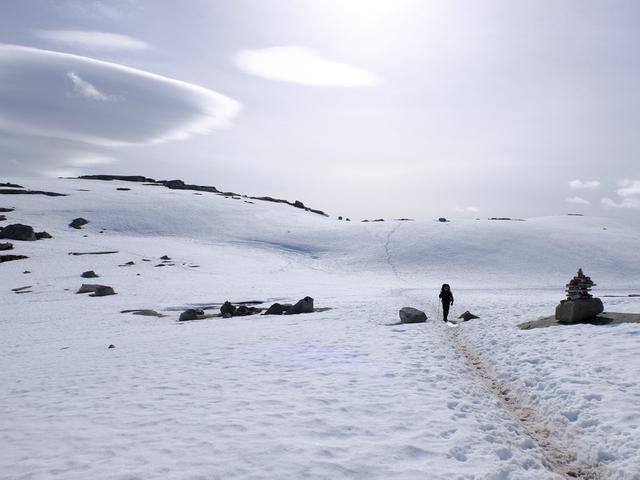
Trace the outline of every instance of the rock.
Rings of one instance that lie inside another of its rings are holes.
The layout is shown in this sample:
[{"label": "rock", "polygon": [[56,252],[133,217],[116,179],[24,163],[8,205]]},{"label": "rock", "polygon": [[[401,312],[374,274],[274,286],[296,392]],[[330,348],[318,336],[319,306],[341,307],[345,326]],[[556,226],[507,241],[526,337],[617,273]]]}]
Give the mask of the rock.
[{"label": "rock", "polygon": [[134,176],[112,175],[82,175],[77,178],[82,179],[97,180],[110,181],[115,180],[137,182],[155,182],[154,179],[142,176]]},{"label": "rock", "polygon": [[82,284],[80,288],[76,293],[78,294],[89,293],[94,293],[98,288],[105,287],[105,285],[95,284]]},{"label": "rock", "polygon": [[25,188],[24,187],[18,184],[15,184],[7,182],[8,183],[0,183],[0,187],[21,188]]},{"label": "rock", "polygon": [[84,278],[98,278],[99,276],[92,270],[90,271],[86,271],[81,274],[81,277]]},{"label": "rock", "polygon": [[135,265],[135,262],[134,261],[129,261],[123,264],[117,266],[121,267],[127,266],[131,266]]},{"label": "rock", "polygon": [[338,220],[343,220],[343,218],[344,217],[340,216],[339,215]]},{"label": "rock", "polygon": [[96,255],[113,254],[120,253],[117,251],[101,251],[99,252],[69,252],[68,255],[78,256],[83,255]]},{"label": "rock", "polygon": [[120,191],[129,191],[132,189],[124,187],[120,187],[115,190]]},{"label": "rock", "polygon": [[259,313],[260,313],[261,309],[244,305],[239,305],[241,306],[238,306],[233,314],[233,316],[244,316],[253,315]]},{"label": "rock", "polygon": [[12,208],[0,207],[0,212],[3,213],[8,213],[14,211],[14,208]]},{"label": "rock", "polygon": [[0,221],[6,221],[7,217],[4,215],[0,215]]},{"label": "rock", "polygon": [[200,317],[204,315],[204,311],[203,310],[195,309],[188,309],[186,310],[180,314],[179,321],[187,321],[196,320]]},{"label": "rock", "polygon": [[166,317],[167,315],[158,312],[154,310],[148,309],[135,309],[133,310],[124,310],[119,313],[121,313],[125,314],[126,313],[130,313],[134,315],[158,317],[159,318]]},{"label": "rock", "polygon": [[95,297],[99,297],[106,296],[115,295],[116,293],[112,287],[108,286],[101,286],[97,288],[96,288],[93,294],[90,294],[90,296]]},{"label": "rock", "polygon": [[471,313],[468,310],[466,311],[457,318],[462,319],[465,321],[465,322],[470,320],[479,318],[479,317]]},{"label": "rock", "polygon": [[422,311],[419,310],[412,307],[403,307],[399,312],[400,319],[401,323],[421,323],[426,322],[427,318],[426,314]]},{"label": "rock", "polygon": [[269,307],[264,314],[265,315],[281,315],[290,308],[293,306],[290,304],[285,304],[275,303]]},{"label": "rock", "polygon": [[448,222],[448,221],[445,217],[441,217],[437,219],[439,220],[437,221],[442,222]]},{"label": "rock", "polygon": [[160,257],[161,260],[164,260],[167,261],[172,259],[168,256],[166,255],[162,255],[164,256]]},{"label": "rock", "polygon": [[108,346],[108,349],[112,349],[116,348],[115,345],[111,344]]},{"label": "rock", "polygon": [[30,258],[29,257],[22,255],[0,255],[0,263],[11,261]]},{"label": "rock", "polygon": [[314,300],[312,297],[306,296],[295,304],[289,308],[283,313],[286,315],[306,313],[312,313],[314,309]]},{"label": "rock", "polygon": [[18,189],[4,188],[0,188],[0,194],[11,195],[42,195],[54,197],[67,196],[66,194],[62,194],[54,192],[39,191],[31,190]]},{"label": "rock", "polygon": [[19,224],[12,224],[3,228],[0,232],[0,238],[10,239],[14,240],[25,241],[34,241],[37,239],[33,227],[27,225]]},{"label": "rock", "polygon": [[4,251],[13,249],[13,244],[9,242],[5,242],[7,243],[0,243],[0,251]]},{"label": "rock", "polygon": [[604,311],[603,302],[598,298],[583,298],[579,299],[562,301],[556,308],[555,317],[560,323],[576,323],[592,319]]},{"label": "rock", "polygon": [[53,238],[48,232],[44,231],[40,232],[36,232],[36,239],[38,240],[45,239],[49,239]]},{"label": "rock", "polygon": [[229,315],[233,316],[237,308],[228,301],[225,301],[222,306],[221,305],[220,311],[223,316],[228,315]]},{"label": "rock", "polygon": [[73,219],[69,225],[69,226],[75,229],[81,229],[81,227],[89,223],[89,221],[81,217]]},{"label": "rock", "polygon": [[298,201],[300,200],[295,200],[293,204],[294,207],[299,208],[306,208],[302,201]]}]

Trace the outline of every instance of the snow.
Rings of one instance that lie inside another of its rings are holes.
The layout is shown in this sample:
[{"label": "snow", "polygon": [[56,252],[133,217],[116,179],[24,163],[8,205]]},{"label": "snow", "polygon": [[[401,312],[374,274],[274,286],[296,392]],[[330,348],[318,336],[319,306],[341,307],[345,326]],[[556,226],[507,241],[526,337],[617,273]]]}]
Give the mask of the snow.
[{"label": "snow", "polygon": [[[563,479],[572,469],[587,478],[640,480],[639,324],[583,325],[521,331],[516,324],[551,314],[568,280],[580,266],[597,284],[595,295],[640,293],[639,228],[619,220],[587,217],[546,217],[517,222],[479,220],[360,223],[338,221],[280,204],[235,199],[124,182],[4,178],[33,189],[70,193],[67,197],[0,195],[0,206],[15,206],[6,223],[25,223],[53,234],[51,241],[15,242],[15,252],[30,259],[0,264],[0,369],[0,471],[6,479],[256,479],[260,478],[503,479]],[[303,315],[176,321],[182,309],[231,301],[294,301],[308,294],[329,311]],[[439,285],[450,282],[456,299],[450,319],[468,309],[481,317],[451,329],[437,318]],[[430,318],[424,325],[393,325],[402,306],[422,308]],[[118,294],[100,299],[74,293],[83,282],[112,285]],[[639,312],[640,297],[602,298],[608,311]],[[128,309],[154,309],[169,316],[160,318],[118,313]],[[74,256],[67,253],[118,249],[118,254]],[[67,224],[79,215],[91,221],[80,231]],[[93,269],[101,278],[86,281],[79,275]],[[176,266],[155,267],[166,253]],[[17,294],[10,289],[29,285],[33,293]],[[118,267],[131,259],[135,266]]]}]

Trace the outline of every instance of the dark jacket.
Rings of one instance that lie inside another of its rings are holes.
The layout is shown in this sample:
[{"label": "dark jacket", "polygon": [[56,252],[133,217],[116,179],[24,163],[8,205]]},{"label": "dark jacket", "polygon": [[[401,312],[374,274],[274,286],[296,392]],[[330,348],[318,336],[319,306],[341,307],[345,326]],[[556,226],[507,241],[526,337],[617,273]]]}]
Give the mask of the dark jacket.
[{"label": "dark jacket", "polygon": [[453,295],[451,291],[446,291],[442,290],[439,295],[439,297],[442,301],[442,303],[446,305],[454,303],[454,299]]}]

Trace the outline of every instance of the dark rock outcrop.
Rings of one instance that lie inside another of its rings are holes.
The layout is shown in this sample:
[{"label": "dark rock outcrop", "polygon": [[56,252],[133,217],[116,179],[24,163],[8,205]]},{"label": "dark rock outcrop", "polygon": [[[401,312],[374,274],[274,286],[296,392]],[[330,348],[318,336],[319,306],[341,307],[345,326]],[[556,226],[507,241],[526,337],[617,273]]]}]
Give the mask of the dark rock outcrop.
[{"label": "dark rock outcrop", "polygon": [[412,307],[404,307],[399,311],[399,315],[401,323],[422,323],[426,322],[427,318],[426,314],[422,311],[419,310]]},{"label": "dark rock outcrop", "polygon": [[99,276],[92,270],[90,271],[86,271],[81,274],[81,277],[84,278],[98,278]]},{"label": "dark rock outcrop", "polygon": [[444,222],[448,222],[448,220],[444,217],[440,217],[439,219],[438,217],[438,221],[444,223]]},{"label": "dark rock outcrop", "polygon": [[40,191],[33,190],[15,189],[8,189],[2,188],[0,190],[0,194],[11,195],[18,195],[22,194],[39,195],[51,196],[52,197],[67,196],[66,194],[62,194],[54,192]]},{"label": "dark rock outcrop", "polygon": [[8,213],[14,211],[14,208],[12,208],[0,207],[0,213]]},{"label": "dark rock outcrop", "polygon": [[288,308],[284,313],[286,315],[308,313],[312,313],[314,309],[314,300],[312,297],[306,296],[295,304]]},{"label": "dark rock outcrop", "polygon": [[77,178],[83,179],[96,180],[110,181],[115,180],[135,182],[144,182],[155,183],[154,179],[141,176],[132,176],[110,175],[82,175]]},{"label": "dark rock outcrop", "polygon": [[81,229],[81,227],[89,223],[89,221],[81,217],[80,217],[73,219],[69,225],[69,227],[71,227],[75,229]]},{"label": "dark rock outcrop", "polygon": [[0,187],[18,188],[23,189],[21,188],[25,188],[23,186],[16,184],[10,183],[6,182],[8,183],[0,183]]},{"label": "dark rock outcrop", "polygon": [[7,243],[0,243],[0,251],[12,250],[13,248],[13,244],[9,242],[5,242]]},{"label": "dark rock outcrop", "polygon": [[0,263],[24,259],[30,258],[29,257],[22,255],[0,255]]},{"label": "dark rock outcrop", "polygon": [[3,228],[0,232],[0,238],[16,240],[21,241],[33,241],[37,240],[33,227],[27,225],[19,224],[12,224]]},{"label": "dark rock outcrop", "polygon": [[44,231],[40,232],[36,232],[36,239],[38,240],[45,239],[49,239],[53,238],[48,232]]}]

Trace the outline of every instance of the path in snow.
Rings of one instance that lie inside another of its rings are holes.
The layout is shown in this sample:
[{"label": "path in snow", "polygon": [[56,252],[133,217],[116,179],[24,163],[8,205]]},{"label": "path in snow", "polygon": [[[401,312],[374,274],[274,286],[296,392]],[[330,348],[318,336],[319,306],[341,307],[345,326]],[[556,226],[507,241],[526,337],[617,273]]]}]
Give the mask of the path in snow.
[{"label": "path in snow", "polygon": [[[577,432],[568,432],[565,425],[563,431],[553,431],[548,428],[548,424],[542,421],[544,414],[528,406],[536,403],[521,401],[506,380],[499,380],[493,372],[493,367],[484,355],[479,354],[466,340],[463,334],[457,329],[447,329],[446,338],[449,344],[460,356],[474,374],[474,378],[484,391],[499,399],[498,406],[519,424],[514,432],[518,438],[530,438],[542,451],[544,456],[543,465],[551,472],[569,478],[578,478],[586,480],[596,480],[609,478],[603,475],[603,466],[586,463],[580,459],[575,449],[580,443]],[[397,279],[406,283],[399,274],[397,266],[392,262],[392,237],[402,225],[399,221],[387,234],[385,245],[385,259]],[[428,308],[437,322],[440,318],[439,301],[429,302]],[[419,304],[424,303],[424,298],[408,297]],[[411,289],[399,290],[406,295]],[[439,306],[435,309],[433,303]]]}]

